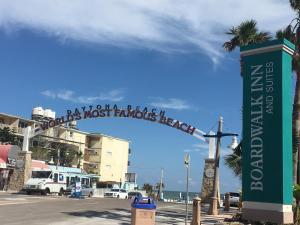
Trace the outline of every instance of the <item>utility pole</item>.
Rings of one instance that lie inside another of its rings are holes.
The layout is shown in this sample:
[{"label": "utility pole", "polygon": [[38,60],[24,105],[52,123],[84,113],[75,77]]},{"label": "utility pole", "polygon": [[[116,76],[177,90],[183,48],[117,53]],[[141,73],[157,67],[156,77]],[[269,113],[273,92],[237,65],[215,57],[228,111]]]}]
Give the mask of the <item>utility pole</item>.
[{"label": "utility pole", "polygon": [[189,186],[189,171],[190,161],[190,157],[189,153],[186,153],[184,163],[186,167],[186,210],[185,225],[189,224],[188,223],[188,200],[189,196],[188,198],[189,188],[188,190]]},{"label": "utility pole", "polygon": [[[218,135],[217,140],[216,152],[215,157],[214,177],[213,188],[213,196],[211,199],[211,203],[210,207],[209,214],[214,215],[218,215],[218,196],[217,198],[218,193],[218,189],[219,171],[219,165],[220,155],[220,151],[221,135]],[[216,134],[222,134],[223,123],[223,119],[221,116],[219,119],[218,129],[218,133]]]}]

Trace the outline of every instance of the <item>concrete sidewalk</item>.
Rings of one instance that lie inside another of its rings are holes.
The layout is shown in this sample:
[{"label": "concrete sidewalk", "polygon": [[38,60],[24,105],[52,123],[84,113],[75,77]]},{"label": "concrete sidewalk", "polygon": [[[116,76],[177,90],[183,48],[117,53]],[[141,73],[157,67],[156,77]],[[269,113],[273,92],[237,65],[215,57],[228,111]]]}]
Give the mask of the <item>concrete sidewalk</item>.
[{"label": "concrete sidewalk", "polygon": [[[87,215],[87,214],[83,217],[79,217],[66,220],[60,222],[50,223],[50,225],[92,225],[96,224],[111,225],[131,225],[131,216],[130,212],[123,210],[125,211],[111,211],[105,215],[98,217],[94,215]],[[172,211],[171,213],[165,212],[157,212],[156,217],[156,225],[185,225],[185,219],[182,214],[178,216],[174,215]],[[230,218],[237,212],[235,211],[224,213],[221,210],[221,214],[217,216],[210,216],[205,214],[207,213],[202,213],[202,225],[209,225],[218,224],[223,222],[225,218]],[[190,216],[188,223],[189,225],[191,221],[191,217]]]}]

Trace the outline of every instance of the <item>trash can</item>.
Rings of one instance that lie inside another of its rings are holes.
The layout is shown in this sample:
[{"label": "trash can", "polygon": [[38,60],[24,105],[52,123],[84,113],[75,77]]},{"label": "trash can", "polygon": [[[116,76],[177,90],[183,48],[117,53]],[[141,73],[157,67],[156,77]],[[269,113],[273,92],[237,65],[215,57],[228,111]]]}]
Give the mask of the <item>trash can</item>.
[{"label": "trash can", "polygon": [[141,197],[143,198],[135,198],[131,205],[132,206],[131,211],[131,225],[155,225],[155,218],[156,206],[154,202],[153,198],[145,197]]}]

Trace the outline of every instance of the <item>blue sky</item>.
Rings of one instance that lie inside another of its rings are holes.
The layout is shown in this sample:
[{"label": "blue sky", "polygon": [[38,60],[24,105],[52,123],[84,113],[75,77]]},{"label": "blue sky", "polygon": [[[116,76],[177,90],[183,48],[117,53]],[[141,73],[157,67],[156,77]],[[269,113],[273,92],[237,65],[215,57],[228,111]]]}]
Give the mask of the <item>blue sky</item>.
[{"label": "blue sky", "polygon": [[[88,6],[77,0],[72,6],[65,1],[54,4],[47,0],[42,4],[38,1],[30,0],[27,5],[22,7],[14,1],[7,3],[0,3],[0,18],[1,102],[0,111],[29,118],[33,107],[40,106],[53,109],[59,115],[64,115],[67,109],[93,104],[117,104],[121,106],[132,105],[155,107],[165,110],[168,116],[191,124],[205,132],[217,129],[217,120],[221,114],[224,118],[224,131],[241,133],[242,80],[239,69],[239,53],[223,53],[222,44],[227,37],[223,34],[225,30],[247,18],[255,18],[263,28],[274,31],[289,23],[293,15],[287,4],[280,1],[266,1],[257,5],[260,10],[250,13],[248,9],[254,7],[246,3],[237,3],[237,9],[230,9],[225,4],[222,10],[213,6],[221,3],[214,1],[207,3],[197,1],[177,2],[183,4],[185,11],[167,1],[153,1],[153,3],[141,3],[137,1],[112,1],[108,3],[94,1]],[[166,188],[170,190],[185,190],[185,169],[183,163],[184,154],[188,151],[191,155],[191,178],[190,187],[192,191],[200,191],[204,160],[208,155],[207,145],[200,140],[169,127],[144,121],[129,119],[106,118],[79,122],[80,129],[90,132],[98,132],[130,140],[132,151],[130,172],[138,172],[138,182],[142,184],[148,182],[154,184],[160,180],[160,168],[164,168]],[[238,190],[241,182],[221,163],[221,192]],[[223,138],[222,143],[222,156],[231,152],[227,147],[231,138]],[[273,10],[266,12],[262,15],[261,10],[266,7]],[[230,13],[237,13],[233,19]],[[217,15],[225,17],[220,21]],[[94,11],[97,6],[101,13]],[[224,15],[225,7],[229,10]]]}]

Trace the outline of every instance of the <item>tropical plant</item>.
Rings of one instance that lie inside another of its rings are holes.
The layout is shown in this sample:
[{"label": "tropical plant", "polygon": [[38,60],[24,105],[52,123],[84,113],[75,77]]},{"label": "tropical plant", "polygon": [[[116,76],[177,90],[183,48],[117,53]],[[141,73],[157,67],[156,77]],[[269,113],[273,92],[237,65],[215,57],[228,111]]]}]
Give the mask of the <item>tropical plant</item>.
[{"label": "tropical plant", "polygon": [[[226,34],[233,37],[228,41],[223,44],[225,51],[231,52],[238,47],[244,46],[250,44],[258,43],[266,41],[271,39],[271,35],[267,32],[261,31],[257,28],[257,23],[253,20],[249,20],[242,22],[238,27],[232,27]],[[242,171],[242,165],[241,161],[242,153],[241,142],[234,150],[230,155],[225,156],[225,163],[228,167],[232,169],[235,175],[241,177]],[[241,66],[242,68],[242,61]]]},{"label": "tropical plant", "polygon": [[0,143],[4,144],[19,145],[20,145],[20,142],[14,130],[9,128],[10,127],[3,127],[5,128],[0,128]]},{"label": "tropical plant", "polygon": [[[299,54],[300,46],[300,0],[290,0],[290,5],[292,9],[296,12],[296,18],[285,28],[276,32],[276,38],[280,39],[285,38],[295,44],[296,48],[293,57],[292,67],[295,72],[296,76],[295,94],[294,98],[293,109],[292,125],[293,129],[292,133],[293,147],[293,180],[295,184],[298,181],[297,176],[299,168],[298,167],[298,158],[300,143],[300,52]],[[256,22],[253,20],[249,20],[242,23],[237,27],[233,27],[225,34],[231,35],[232,39],[224,43],[223,46],[225,50],[231,52],[237,47],[238,47],[250,44],[257,43],[271,39],[270,33],[266,32],[259,32],[256,26]],[[296,21],[296,25],[292,26],[292,22]],[[233,157],[233,163],[236,158]]]},{"label": "tropical plant", "polygon": [[148,183],[145,183],[143,186],[143,190],[147,190],[145,191],[149,194],[152,194],[153,190],[153,186]]},{"label": "tropical plant", "polygon": [[299,224],[300,222],[300,216],[299,214],[300,210],[299,206],[300,207],[298,203],[299,203],[300,199],[300,186],[297,184],[296,183],[293,187],[293,196],[295,199],[297,204],[295,204],[293,205],[294,219],[294,224]]},{"label": "tropical plant", "polygon": [[[160,182],[158,182],[157,184],[156,182],[155,189],[158,190],[160,189]],[[165,184],[163,182],[161,186],[162,188],[163,190],[165,188]]]},{"label": "tropical plant", "polygon": [[[78,167],[79,158],[78,154],[79,155],[77,151],[75,150],[74,149],[61,147],[61,148],[53,150],[50,153],[51,157],[53,157],[54,162],[59,164],[61,166],[71,166],[75,165]],[[58,157],[59,155],[59,159]]]},{"label": "tropical plant", "polygon": [[50,151],[44,148],[35,147],[31,147],[30,150],[32,153],[31,155],[32,159],[45,161],[49,161],[51,160]]},{"label": "tropical plant", "polygon": [[235,175],[241,178],[242,176],[242,142],[240,142],[240,143],[234,150],[233,148],[233,153],[229,154],[224,157],[225,162],[225,166],[226,165],[233,171]]},{"label": "tropical plant", "polygon": [[293,179],[294,183],[298,183],[297,175],[299,170],[298,165],[299,144],[300,142],[300,58],[299,54],[300,46],[300,0],[290,0],[290,5],[292,9],[296,12],[297,16],[292,22],[296,20],[296,24],[293,26],[290,24],[285,28],[276,32],[276,38],[285,38],[294,43],[296,48],[293,57],[292,67],[295,72],[296,76],[295,94],[294,96],[292,124],[293,129],[292,133],[293,147],[293,172],[294,170]]},{"label": "tropical plant", "polygon": [[248,20],[244,22],[243,22],[237,27],[233,27],[225,34],[233,36],[232,39],[231,39],[223,44],[224,49],[229,52],[233,51],[234,49],[238,47],[243,46],[250,44],[259,43],[271,39],[271,35],[267,32],[263,32],[258,30],[256,21],[252,20]]}]

